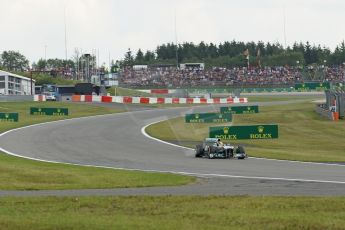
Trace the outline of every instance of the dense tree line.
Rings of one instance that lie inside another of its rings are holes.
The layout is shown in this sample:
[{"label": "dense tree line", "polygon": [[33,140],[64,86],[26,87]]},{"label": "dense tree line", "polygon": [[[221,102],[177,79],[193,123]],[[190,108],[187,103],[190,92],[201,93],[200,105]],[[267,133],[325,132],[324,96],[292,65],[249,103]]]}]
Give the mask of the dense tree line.
[{"label": "dense tree line", "polygon": [[158,46],[155,51],[148,50],[144,52],[140,48],[134,55],[129,48],[121,62],[122,65],[149,64],[174,64],[178,63],[199,62],[205,63],[207,67],[217,66],[220,67],[233,67],[247,65],[247,60],[244,52],[248,50],[250,66],[265,66],[288,65],[292,66],[297,65],[301,66],[315,64],[339,65],[345,62],[345,45],[344,41],[334,49],[333,53],[328,47],[317,45],[312,45],[308,42],[304,43],[295,43],[291,46],[284,48],[280,43],[248,42],[247,43],[234,41],[228,42],[218,44],[201,42],[197,44],[186,42],[177,46],[172,43],[163,44]]},{"label": "dense tree line", "polygon": [[74,66],[74,62],[71,60],[66,60],[60,59],[54,58],[56,59],[46,59],[48,60],[40,59],[37,62],[32,64],[33,69],[39,70],[52,69],[63,69],[67,67],[68,68],[73,68]]},{"label": "dense tree line", "polygon": [[[153,51],[148,50],[144,52],[141,48],[134,53],[129,48],[123,59],[118,62],[119,66],[146,64],[170,64],[175,65],[179,63],[198,62],[206,63],[206,67],[237,67],[247,65],[247,61],[244,51],[249,55],[249,61],[251,66],[281,66],[285,65],[294,66],[302,66],[314,64],[339,65],[345,63],[345,41],[341,42],[333,51],[324,46],[311,44],[309,42],[303,43],[295,43],[291,46],[284,48],[280,43],[248,42],[229,41],[218,44],[201,42],[197,44],[186,42],[178,45],[170,43],[160,45]],[[92,69],[96,69],[96,56],[88,54],[80,54],[78,50],[70,60],[58,59],[57,58],[45,60],[41,59],[32,63],[32,68],[40,70],[53,69],[70,69],[75,72],[85,71],[85,65]],[[30,68],[29,63],[25,56],[15,51],[4,51],[0,56],[0,68],[8,71],[21,72]]]}]

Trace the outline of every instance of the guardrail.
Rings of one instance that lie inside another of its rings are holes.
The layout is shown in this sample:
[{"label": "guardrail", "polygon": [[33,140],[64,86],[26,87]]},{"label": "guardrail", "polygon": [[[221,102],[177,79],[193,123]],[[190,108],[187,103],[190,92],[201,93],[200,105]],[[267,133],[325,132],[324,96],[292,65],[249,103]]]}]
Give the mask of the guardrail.
[{"label": "guardrail", "polygon": [[83,95],[72,95],[72,102],[97,102],[112,103],[135,104],[224,104],[245,103],[249,102],[247,98],[213,98],[209,99],[203,98],[168,98],[146,97],[142,97],[120,96],[105,96]]},{"label": "guardrail", "polygon": [[0,102],[5,102],[22,101],[31,101],[33,100],[33,96],[31,95],[1,95],[0,98]]},{"label": "guardrail", "polygon": [[330,111],[330,110],[324,108],[324,105],[320,104],[318,105],[316,105],[315,110],[317,113],[324,117],[328,118],[330,120],[339,120],[339,113]]}]

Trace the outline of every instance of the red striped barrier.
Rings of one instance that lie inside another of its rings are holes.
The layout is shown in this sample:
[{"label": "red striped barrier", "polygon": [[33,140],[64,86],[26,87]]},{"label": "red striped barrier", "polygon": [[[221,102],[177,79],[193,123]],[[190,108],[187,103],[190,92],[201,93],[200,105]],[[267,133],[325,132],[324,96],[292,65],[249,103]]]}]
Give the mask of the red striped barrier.
[{"label": "red striped barrier", "polygon": [[92,95],[85,95],[85,102],[92,102],[93,100],[92,99]]},{"label": "red striped barrier", "polygon": [[219,104],[220,102],[220,98],[214,98],[213,101],[214,104]]},{"label": "red striped barrier", "polygon": [[165,98],[157,98],[157,104],[164,104],[165,102]]},{"label": "red striped barrier", "polygon": [[169,92],[169,90],[167,89],[152,89],[151,92],[153,94],[168,94]]},{"label": "red striped barrier", "polygon": [[186,103],[189,104],[193,104],[194,103],[194,99],[192,98],[187,98]]},{"label": "red striped barrier", "polygon": [[175,104],[179,104],[180,103],[180,99],[178,98],[172,98],[172,103]]},{"label": "red striped barrier", "polygon": [[205,98],[200,98],[200,103],[202,104],[206,104],[207,103],[207,99]]},{"label": "red striped barrier", "polygon": [[227,103],[234,103],[234,99],[232,98],[227,98]]},{"label": "red striped barrier", "polygon": [[110,96],[102,96],[101,101],[107,103],[111,103],[112,101],[112,97]]},{"label": "red striped barrier", "polygon": [[[211,99],[201,98],[164,98],[146,97],[114,96],[104,96],[82,95],[72,95],[72,102],[89,102],[120,103],[130,104],[134,103],[147,104],[225,104],[242,103],[246,103],[248,102],[247,98],[215,98]],[[35,101],[44,100],[44,98],[39,96],[40,95],[35,95],[34,99]]]},{"label": "red striped barrier", "polygon": [[150,100],[151,99],[143,97],[141,98],[140,99],[140,103],[145,104],[149,104]]},{"label": "red striped barrier", "polygon": [[123,103],[132,103],[133,99],[132,101],[132,97],[125,97],[127,96],[123,97]]}]

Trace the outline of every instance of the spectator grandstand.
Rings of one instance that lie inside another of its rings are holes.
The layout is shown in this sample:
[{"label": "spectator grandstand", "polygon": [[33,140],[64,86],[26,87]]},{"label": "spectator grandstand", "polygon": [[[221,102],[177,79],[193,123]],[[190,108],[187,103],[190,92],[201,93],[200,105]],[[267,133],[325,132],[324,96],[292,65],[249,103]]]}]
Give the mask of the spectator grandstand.
[{"label": "spectator grandstand", "polygon": [[235,68],[231,69],[223,68],[201,69],[195,68],[178,69],[174,67],[156,67],[156,66],[143,69],[134,69],[130,67],[124,68],[120,74],[121,76],[120,85],[135,88],[149,87],[160,88],[176,88],[203,87],[210,86],[214,87],[221,86],[244,86],[267,87],[291,87],[296,83],[300,83],[306,81],[333,82],[331,83],[344,82],[344,68],[340,66],[326,68],[326,67],[310,69],[305,69],[294,67],[282,67],[248,68]]}]

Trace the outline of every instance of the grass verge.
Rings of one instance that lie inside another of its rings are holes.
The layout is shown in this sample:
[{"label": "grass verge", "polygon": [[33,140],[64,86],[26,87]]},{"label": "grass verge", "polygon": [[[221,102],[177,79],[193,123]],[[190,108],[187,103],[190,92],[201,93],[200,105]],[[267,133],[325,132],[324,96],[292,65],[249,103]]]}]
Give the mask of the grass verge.
[{"label": "grass verge", "polygon": [[17,158],[0,153],[0,190],[43,190],[66,189],[93,189],[118,188],[141,187],[164,186],[182,185],[193,182],[195,178],[172,174],[150,173],[135,171],[118,170],[60,164],[47,163]]},{"label": "grass verge", "polygon": [[32,198],[0,198],[0,224],[2,230],[13,229],[124,229],[247,229],[335,229],[344,229],[345,223],[345,197],[336,198],[326,197],[252,197],[244,196],[222,197],[151,197],[143,196],[141,197],[80,197],[58,198],[54,197]]},{"label": "grass verge", "polygon": [[292,101],[316,100],[321,100],[325,98],[322,96],[307,95],[295,96],[274,95],[269,96],[264,95],[266,96],[242,96],[248,98],[249,103],[254,102],[263,102],[282,101]]},{"label": "grass verge", "polygon": [[[158,186],[187,184],[194,181],[195,178],[170,174],[147,173],[131,171],[117,170],[96,168],[47,163],[38,162],[19,158],[0,153],[0,190],[31,190],[54,189],[70,189],[103,188],[138,187]],[[42,102],[38,103],[32,102],[13,102],[3,103],[0,103],[0,112],[18,112],[20,121],[16,123],[2,122],[0,128],[0,132],[15,128],[43,122],[51,121],[69,118],[96,115],[111,113],[121,112],[122,110],[94,106],[82,104],[51,102]],[[33,116],[28,113],[31,106],[42,107],[67,107],[71,115],[67,117],[45,116]]]},{"label": "grass verge", "polygon": [[[19,112],[19,122],[0,122],[0,133],[8,130],[29,125],[51,121],[80,117],[108,114],[112,113],[125,112],[122,110],[111,108],[101,107],[82,104],[73,103],[53,102],[0,102],[0,112]],[[58,108],[69,108],[69,116],[42,116],[30,115],[30,107],[38,107],[45,108],[49,107]]]},{"label": "grass verge", "polygon": [[[277,106],[261,107],[259,114],[241,115],[234,115],[233,120],[233,125],[250,124],[270,124],[275,123],[279,125],[279,139],[265,140],[244,140],[231,142],[234,144],[241,144],[246,146],[247,151],[250,156],[303,161],[326,162],[345,162],[345,120],[341,120],[337,122],[324,119],[314,112],[314,104],[309,102]],[[208,136],[208,127],[213,125],[207,124],[186,124],[183,118],[176,118],[171,120],[166,121],[149,126],[146,131],[152,136],[163,140],[175,142],[191,142],[200,141]],[[219,124],[220,125],[230,125],[228,124]],[[188,147],[195,147],[190,145]],[[219,125],[213,124],[215,126]]]}]

